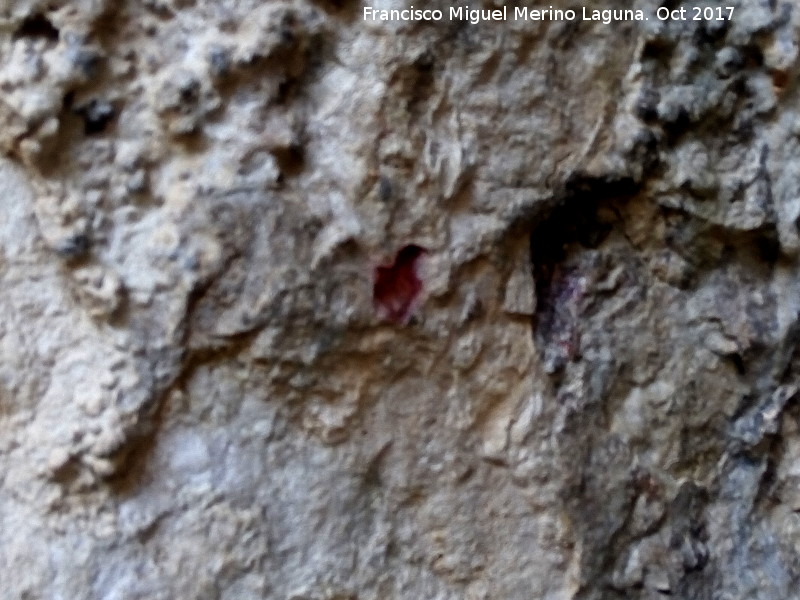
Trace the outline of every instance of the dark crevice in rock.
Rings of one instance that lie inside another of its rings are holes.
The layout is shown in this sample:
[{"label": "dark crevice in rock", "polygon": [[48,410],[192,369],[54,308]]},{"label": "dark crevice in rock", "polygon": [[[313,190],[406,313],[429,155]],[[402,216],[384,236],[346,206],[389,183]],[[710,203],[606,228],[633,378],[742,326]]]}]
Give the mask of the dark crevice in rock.
[{"label": "dark crevice in rock", "polygon": [[743,357],[740,353],[734,353],[727,356],[726,357],[734,366],[738,374],[743,376],[746,375],[747,371]]},{"label": "dark crevice in rock", "polygon": [[[779,476],[777,470],[780,459],[780,452],[783,440],[780,434],[765,438],[763,451],[764,469],[758,485],[753,503],[754,509],[759,506],[779,504],[776,494],[779,483]],[[757,509],[756,514],[762,514],[767,511]]]},{"label": "dark crevice in rock", "polygon": [[376,309],[390,321],[400,324],[406,323],[411,315],[414,304],[423,287],[417,273],[416,262],[428,251],[420,246],[413,244],[402,247],[398,252],[392,264],[375,267],[375,271],[373,291],[373,299]]},{"label": "dark crevice in rock", "polygon": [[286,177],[293,177],[299,175],[303,170],[305,163],[305,154],[303,145],[300,143],[294,143],[286,147],[273,149],[272,153],[279,167],[281,181]]},{"label": "dark crevice in rock", "polygon": [[16,31],[14,35],[15,39],[26,38],[39,38],[54,42],[58,41],[60,36],[60,32],[50,21],[47,17],[42,14],[36,14],[25,19]]},{"label": "dark crevice in rock", "polygon": [[643,45],[641,52],[641,58],[644,60],[657,60],[667,62],[674,49],[674,45],[663,39],[656,39],[654,40],[650,40]]},{"label": "dark crevice in rock", "polygon": [[107,127],[115,117],[116,111],[112,103],[108,101],[100,99],[92,99],[86,104],[76,109],[76,113],[82,117],[84,125],[84,133],[87,135],[93,135],[105,132]]},{"label": "dark crevice in rock", "polygon": [[573,244],[585,248],[596,248],[612,230],[617,216],[607,210],[601,218],[600,209],[608,206],[611,200],[624,200],[634,195],[639,186],[631,179],[575,177],[567,183],[565,200],[550,213],[533,231],[530,238],[530,248],[536,298],[536,311],[533,318],[534,336],[541,348],[554,342],[561,346],[561,353],[571,357],[576,352],[575,341],[569,333],[562,331],[566,326],[563,316],[563,306],[573,300],[575,295],[580,293],[570,276],[571,272],[562,265]]},{"label": "dark crevice in rock", "polygon": [[390,84],[399,100],[404,103],[404,107],[408,114],[414,116],[420,115],[428,99],[433,96],[435,85],[435,68],[436,62],[433,53],[427,51],[415,59],[411,63],[399,66],[394,73]]}]

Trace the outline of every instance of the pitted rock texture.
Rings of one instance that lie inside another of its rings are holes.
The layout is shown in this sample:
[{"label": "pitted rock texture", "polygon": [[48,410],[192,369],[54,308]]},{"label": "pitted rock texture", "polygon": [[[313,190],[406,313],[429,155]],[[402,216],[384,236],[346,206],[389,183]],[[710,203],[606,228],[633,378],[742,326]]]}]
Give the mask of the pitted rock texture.
[{"label": "pitted rock texture", "polygon": [[[0,598],[381,600],[386,599],[781,599],[797,597],[800,532],[800,358],[800,162],[797,74],[800,14],[792,2],[735,1],[731,22],[449,22],[370,23],[361,18],[362,5],[346,1],[22,0],[0,3],[0,436]],[[586,1],[586,8],[630,8],[629,3]],[[653,16],[657,3],[641,0],[635,5]]]}]

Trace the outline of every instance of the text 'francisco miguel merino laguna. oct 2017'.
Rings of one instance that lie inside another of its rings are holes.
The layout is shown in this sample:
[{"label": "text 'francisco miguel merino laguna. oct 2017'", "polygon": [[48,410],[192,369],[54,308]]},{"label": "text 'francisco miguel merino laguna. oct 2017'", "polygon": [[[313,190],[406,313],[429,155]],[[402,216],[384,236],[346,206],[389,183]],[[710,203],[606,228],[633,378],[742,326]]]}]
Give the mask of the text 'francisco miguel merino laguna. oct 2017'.
[{"label": "text 'francisco miguel merino laguna. oct 2017'", "polygon": [[467,6],[453,7],[444,10],[436,9],[421,9],[411,6],[405,9],[378,9],[371,7],[363,7],[363,17],[364,21],[467,21],[473,24],[484,22],[513,20],[518,21],[597,21],[607,24],[619,21],[646,21],[652,19],[663,21],[730,21],[733,17],[734,7],[704,6],[673,8],[663,6],[653,9],[652,14],[640,9],[603,9],[580,7],[576,9],[537,8],[523,7],[504,7],[496,9],[473,9]]}]

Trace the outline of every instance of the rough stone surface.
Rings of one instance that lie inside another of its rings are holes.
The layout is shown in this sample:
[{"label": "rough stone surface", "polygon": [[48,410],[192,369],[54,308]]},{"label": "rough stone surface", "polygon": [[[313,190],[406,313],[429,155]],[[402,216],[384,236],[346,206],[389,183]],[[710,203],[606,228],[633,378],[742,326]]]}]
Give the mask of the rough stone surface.
[{"label": "rough stone surface", "polygon": [[[381,600],[390,599],[609,599],[786,600],[800,590],[800,272],[800,91],[797,86],[800,12],[791,1],[736,0],[733,21],[615,22],[367,23],[358,4],[344,0],[146,0],[0,1],[0,566],[0,598]],[[587,8],[628,8],[631,3],[586,1]],[[656,2],[635,4],[652,16]]]}]

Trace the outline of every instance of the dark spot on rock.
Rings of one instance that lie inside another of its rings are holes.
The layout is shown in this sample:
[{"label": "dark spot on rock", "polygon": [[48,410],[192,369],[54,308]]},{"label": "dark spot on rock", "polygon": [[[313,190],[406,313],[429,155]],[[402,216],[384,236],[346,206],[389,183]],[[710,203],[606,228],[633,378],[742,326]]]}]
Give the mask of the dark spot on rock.
[{"label": "dark spot on rock", "polygon": [[303,147],[300,143],[295,143],[285,147],[272,149],[271,152],[275,158],[282,175],[293,177],[299,174],[303,169],[305,162],[305,155]]},{"label": "dark spot on rock", "polygon": [[328,12],[339,18],[353,20],[362,18],[362,3],[349,0],[317,0],[324,4],[329,4],[330,6]]},{"label": "dark spot on rock", "polygon": [[782,91],[787,85],[789,83],[790,77],[788,71],[778,69],[774,69],[770,72],[773,84],[778,91]]},{"label": "dark spot on rock", "polygon": [[718,47],[724,40],[729,28],[729,21],[719,21],[712,19],[713,20],[704,21],[701,26],[696,29],[693,36],[694,42],[699,46],[705,46]]},{"label": "dark spot on rock", "polygon": [[743,359],[742,355],[738,353],[734,353],[729,355],[726,355],[726,357],[733,365],[739,375],[745,375],[747,370]]},{"label": "dark spot on rock", "polygon": [[641,54],[642,60],[667,60],[671,54],[673,49],[671,44],[664,40],[650,40],[644,44]]},{"label": "dark spot on rock", "polygon": [[56,248],[56,253],[62,258],[69,261],[76,261],[85,258],[89,251],[91,244],[88,236],[84,234],[76,234],[66,240]]},{"label": "dark spot on rock", "polygon": [[741,53],[736,48],[730,47],[726,47],[719,51],[716,58],[716,71],[719,77],[726,79],[743,69],[745,62]]},{"label": "dark spot on rock", "polygon": [[72,109],[74,103],[75,95],[74,91],[69,91],[64,94],[62,101],[62,106],[64,110],[68,111]]},{"label": "dark spot on rock", "polygon": [[638,117],[647,122],[651,122],[656,120],[658,116],[657,108],[660,101],[660,95],[657,90],[650,88],[644,88],[640,93],[635,105],[635,110]]},{"label": "dark spot on rock", "polygon": [[26,18],[14,34],[14,39],[25,38],[38,38],[53,41],[58,41],[60,36],[59,30],[42,14],[37,14]]},{"label": "dark spot on rock", "polygon": [[115,111],[112,103],[106,100],[98,99],[93,99],[88,103],[75,111],[82,116],[84,123],[84,131],[86,135],[91,135],[104,132],[108,124],[115,117]]},{"label": "dark spot on rock", "polygon": [[293,29],[294,24],[290,22],[285,26],[281,29],[281,43],[286,46],[292,46],[296,40],[296,35]]},{"label": "dark spot on rock", "polygon": [[277,90],[275,100],[276,104],[288,104],[297,88],[297,80],[293,78],[284,78],[279,84]]},{"label": "dark spot on rock", "polygon": [[379,197],[382,202],[387,202],[391,199],[393,190],[391,182],[387,176],[381,176],[379,182]]},{"label": "dark spot on rock", "polygon": [[592,198],[597,202],[610,200],[615,198],[628,197],[633,195],[638,191],[639,187],[631,177],[620,177],[606,176],[598,177],[575,174],[567,180],[565,187],[568,198],[565,204],[571,204],[579,197]]},{"label": "dark spot on rock", "polygon": [[215,45],[209,52],[208,59],[212,76],[217,78],[226,77],[230,72],[232,63],[230,53],[227,49]]},{"label": "dark spot on rock", "polygon": [[360,3],[349,0],[315,0],[315,4],[319,5],[324,11],[334,14],[339,14],[346,11],[355,12],[360,7]]},{"label": "dark spot on rock", "polygon": [[662,118],[661,124],[664,131],[670,138],[673,142],[688,130],[689,130],[692,124],[688,110],[681,105],[675,113],[675,117],[668,119]]},{"label": "dark spot on rock", "polygon": [[411,93],[408,104],[409,112],[415,114],[424,101],[428,99],[434,90],[434,59],[433,55],[426,53],[417,59],[413,66],[415,71],[414,84],[411,89]]},{"label": "dark spot on rock", "polygon": [[407,112],[412,115],[418,115],[425,104],[433,94],[435,83],[434,69],[435,61],[433,54],[425,52],[409,63],[401,65],[396,69],[392,77],[391,86],[396,97],[402,104]]},{"label": "dark spot on rock", "polygon": [[774,230],[770,230],[764,235],[760,236],[755,240],[755,244],[758,251],[758,254],[761,260],[771,265],[775,264],[778,260],[780,256],[780,243],[777,234]]},{"label": "dark spot on rock", "polygon": [[740,47],[739,50],[744,60],[744,64],[747,68],[758,69],[762,67],[764,63],[764,57],[762,49],[758,46],[753,44]]},{"label": "dark spot on rock", "polygon": [[473,298],[467,306],[464,316],[465,322],[472,322],[481,318],[486,315],[486,309],[482,301],[478,298]]},{"label": "dark spot on rock", "polygon": [[182,83],[178,89],[179,100],[182,105],[194,106],[199,102],[200,96],[200,82],[194,79]]},{"label": "dark spot on rock", "polygon": [[636,135],[632,146],[628,155],[630,160],[635,164],[640,164],[645,171],[651,170],[657,167],[660,161],[658,146],[658,139],[655,133],[649,129],[641,129]]},{"label": "dark spot on rock", "polygon": [[103,57],[98,51],[92,48],[82,47],[73,47],[68,50],[69,56],[72,63],[81,74],[88,79],[96,78],[99,74]]}]

